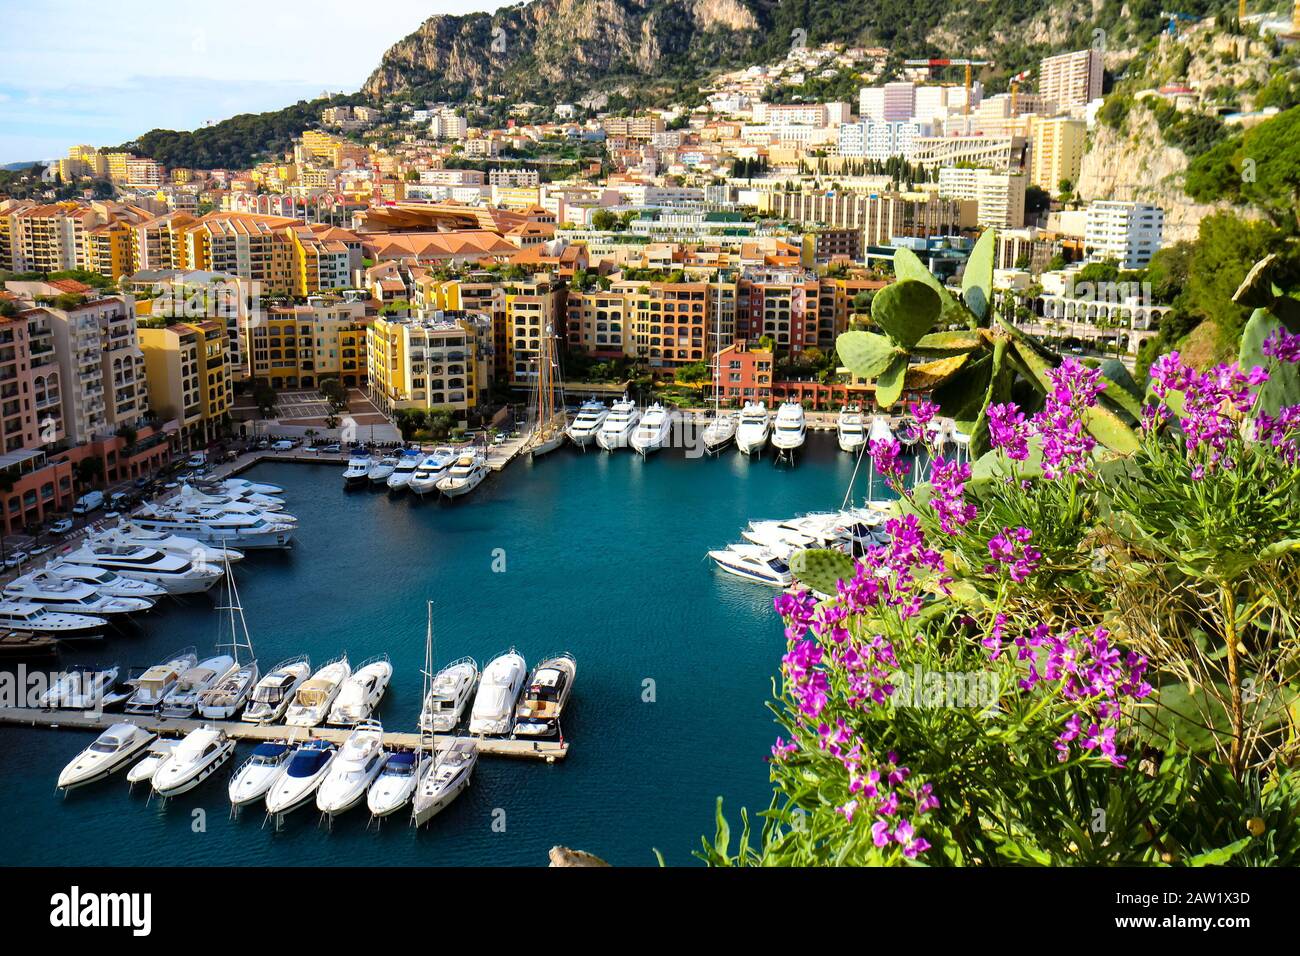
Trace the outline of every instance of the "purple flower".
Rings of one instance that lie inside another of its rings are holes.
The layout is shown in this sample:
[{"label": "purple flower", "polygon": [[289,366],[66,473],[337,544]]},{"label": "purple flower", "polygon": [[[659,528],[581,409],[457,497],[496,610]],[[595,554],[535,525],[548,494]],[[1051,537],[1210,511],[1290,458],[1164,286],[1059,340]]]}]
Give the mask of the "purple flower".
[{"label": "purple flower", "polygon": [[1009,459],[1023,461],[1028,457],[1027,438],[1024,427],[1025,416],[1014,403],[990,405],[987,410],[987,417],[991,446],[995,449],[1002,449]]},{"label": "purple flower", "polygon": [[976,517],[977,511],[975,504],[964,501],[965,482],[971,478],[971,469],[968,463],[936,459],[931,466],[930,483],[933,490],[931,505],[938,516],[941,528],[946,534],[953,535],[957,533],[957,527],[966,525]]},{"label": "purple flower", "polygon": [[1263,354],[1278,361],[1292,364],[1300,362],[1300,334],[1291,334],[1287,329],[1280,327],[1267,338],[1262,348]]},{"label": "purple flower", "polygon": [[1087,463],[1096,443],[1085,427],[1088,410],[1096,405],[1098,396],[1105,386],[1100,380],[1100,371],[1088,368],[1072,358],[1066,358],[1059,367],[1046,372],[1052,387],[1048,393],[1043,408],[1031,421],[1032,430],[1041,439],[1044,476],[1053,480],[1064,474],[1075,474],[1086,471]]},{"label": "purple flower", "polygon": [[912,414],[918,425],[924,428],[935,416],[939,410],[937,405],[928,401],[920,401],[912,408]]},{"label": "purple flower", "polygon": [[1001,532],[989,540],[988,549],[991,556],[997,563],[1009,567],[1009,575],[1014,582],[1021,583],[1028,579],[1034,572],[1042,553],[1027,544],[1032,536],[1032,530],[1021,526],[1014,530],[1004,527]]},{"label": "purple flower", "polygon": [[869,444],[869,451],[876,469],[885,477],[886,481],[893,485],[901,479],[907,472],[907,468],[901,461],[902,446],[895,438],[872,440]]}]

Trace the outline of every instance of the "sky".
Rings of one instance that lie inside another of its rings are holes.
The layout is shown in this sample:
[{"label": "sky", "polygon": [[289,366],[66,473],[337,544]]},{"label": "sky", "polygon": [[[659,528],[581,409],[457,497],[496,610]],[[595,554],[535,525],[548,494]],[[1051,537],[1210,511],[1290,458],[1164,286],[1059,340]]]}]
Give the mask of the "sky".
[{"label": "sky", "polygon": [[260,0],[224,0],[217,4],[176,3],[163,0],[0,0],[0,32],[6,39],[0,61],[0,164],[61,157],[71,145],[117,146],[152,128],[189,129],[239,113],[276,109],[325,92],[353,92],[359,88],[388,47],[417,28],[428,16],[495,9],[500,0],[387,0],[381,4],[331,0],[279,4]]}]

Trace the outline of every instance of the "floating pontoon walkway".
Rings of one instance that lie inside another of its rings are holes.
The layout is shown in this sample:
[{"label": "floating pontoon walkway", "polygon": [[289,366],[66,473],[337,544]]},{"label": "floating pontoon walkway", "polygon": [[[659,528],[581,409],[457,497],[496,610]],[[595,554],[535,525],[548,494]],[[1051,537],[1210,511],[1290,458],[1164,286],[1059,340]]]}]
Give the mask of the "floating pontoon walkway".
[{"label": "floating pontoon walkway", "polygon": [[[222,730],[232,739],[254,741],[322,739],[342,744],[352,732],[350,728],[332,727],[300,728],[281,724],[261,725],[239,722],[224,722],[67,710],[39,710],[31,708],[0,708],[0,723],[37,727],[103,730],[117,723],[128,722],[163,736],[180,736],[206,725]],[[471,737],[476,741],[480,754],[497,756],[554,761],[567,757],[568,741]],[[384,746],[416,749],[421,739],[418,733],[386,733],[384,737]],[[436,735],[436,742],[440,751],[457,739],[455,735]]]}]

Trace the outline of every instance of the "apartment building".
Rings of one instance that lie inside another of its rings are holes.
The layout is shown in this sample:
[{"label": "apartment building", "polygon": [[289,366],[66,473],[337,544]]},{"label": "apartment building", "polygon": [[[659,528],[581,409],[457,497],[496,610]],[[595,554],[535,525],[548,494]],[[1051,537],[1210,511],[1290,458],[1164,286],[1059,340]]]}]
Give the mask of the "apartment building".
[{"label": "apartment building", "polygon": [[649,141],[655,134],[663,131],[665,127],[664,121],[660,116],[650,116],[618,117],[613,116],[602,119],[601,126],[607,137],[634,140]]},{"label": "apartment building", "polygon": [[868,121],[840,125],[838,150],[841,157],[864,158],[883,161],[895,156],[900,156],[910,161],[913,157],[917,140],[932,135],[931,124],[911,121]]},{"label": "apartment building", "polygon": [[775,360],[774,352],[751,346],[748,341],[739,341],[719,351],[714,360],[714,374],[710,376],[710,392],[714,381],[719,383],[721,401],[728,406],[741,407],[747,402],[764,402],[770,406],[772,398],[772,385]]},{"label": "apartment building", "polygon": [[1053,102],[1058,108],[1065,109],[1086,104],[1102,95],[1103,79],[1103,53],[1099,50],[1091,48],[1043,58],[1040,62],[1038,77],[1039,94],[1046,100]]},{"label": "apartment building", "polygon": [[1001,172],[980,168],[958,167],[943,167],[939,173],[938,190],[941,197],[977,202],[977,221],[980,226],[992,226],[1002,228],[1019,228],[1024,225],[1026,181],[1025,174]]},{"label": "apartment building", "polygon": [[887,122],[908,120],[917,114],[916,103],[916,87],[912,82],[897,81],[874,87],[863,87],[859,93],[859,115],[865,120]]},{"label": "apartment building", "polygon": [[180,447],[184,451],[204,448],[218,437],[228,417],[231,404],[230,376],[226,358],[226,328],[224,323],[212,321],[139,327],[139,334],[149,386],[156,411],[165,419],[174,420],[179,428],[177,435]]},{"label": "apartment building", "polygon": [[483,395],[484,388],[479,377],[485,358],[479,354],[479,345],[490,332],[491,317],[481,312],[449,310],[435,312],[423,317],[379,317],[368,327],[366,348],[369,395],[376,405],[389,414],[401,409],[451,409],[462,416],[477,406]]},{"label": "apartment building", "polygon": [[565,289],[562,283],[546,274],[541,273],[526,279],[504,282],[505,315],[504,320],[509,385],[516,387],[527,386],[535,376],[535,360],[540,353],[542,336],[559,336],[562,330]]},{"label": "apartment building", "polygon": [[836,190],[813,192],[808,191],[794,192],[773,191],[759,195],[758,209],[763,215],[808,226],[821,226],[837,229],[862,229],[865,245],[885,245],[894,237],[920,237],[956,234],[977,224],[977,203],[942,198],[935,193],[858,193]]},{"label": "apartment building", "polygon": [[1163,243],[1164,210],[1159,207],[1145,203],[1113,201],[1094,201],[1086,210],[1084,245],[1086,254],[1093,260],[1116,260],[1121,268],[1130,270],[1144,268]]},{"label": "apartment building", "polygon": [[807,348],[819,345],[819,285],[815,273],[801,269],[749,269],[742,273],[739,284],[735,336],[737,340],[755,340],[768,335],[776,345],[778,351],[797,354]]},{"label": "apartment building", "polygon": [[265,380],[274,388],[316,388],[323,379],[335,378],[349,388],[365,387],[367,328],[369,321],[363,301],[312,296],[305,304],[272,307],[259,317],[259,321],[243,323],[241,338],[250,378]]},{"label": "apartment building", "polygon": [[260,283],[264,292],[274,295],[291,295],[295,293],[299,271],[294,261],[294,246],[286,234],[287,229],[296,224],[296,220],[243,213],[222,212],[209,214],[188,225],[182,237],[181,248],[184,261],[176,265],[186,268],[229,273]]},{"label": "apartment building", "polygon": [[1032,117],[1030,126],[1031,150],[1031,182],[1045,189],[1054,197],[1060,194],[1059,185],[1064,179],[1077,184],[1080,175],[1087,137],[1086,121],[1065,116],[1047,118]]},{"label": "apartment building", "polygon": [[930,168],[949,166],[979,166],[999,171],[1018,172],[1025,168],[1028,154],[1028,142],[1023,135],[962,135],[958,136],[921,136],[914,139],[912,162]]}]

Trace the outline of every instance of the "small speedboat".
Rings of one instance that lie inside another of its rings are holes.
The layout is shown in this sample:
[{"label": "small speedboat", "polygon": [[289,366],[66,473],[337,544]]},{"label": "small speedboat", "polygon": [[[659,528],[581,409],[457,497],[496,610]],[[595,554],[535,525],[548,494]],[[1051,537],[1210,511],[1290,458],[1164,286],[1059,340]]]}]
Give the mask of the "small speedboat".
[{"label": "small speedboat", "polygon": [[710,454],[720,451],[735,438],[737,427],[737,419],[734,413],[716,415],[703,430],[702,439],[705,451]]},{"label": "small speedboat", "polygon": [[475,741],[468,738],[457,738],[448,749],[431,759],[416,788],[413,799],[412,821],[415,826],[421,826],[452,802],[469,784],[478,753]]},{"label": "small speedboat", "polygon": [[[124,722],[115,724],[106,730],[88,747],[64,767],[59,776],[57,786],[65,791],[89,784],[105,778],[128,763],[154,740],[156,735],[134,724]],[[9,825],[16,825],[17,820],[11,820]]]},{"label": "small speedboat", "polygon": [[200,693],[197,704],[198,713],[203,719],[223,721],[232,719],[247,700],[258,681],[258,665],[256,661],[250,661],[241,665],[237,663],[224,677]]},{"label": "small speedboat", "polygon": [[419,455],[408,452],[404,452],[399,458],[392,472],[389,476],[386,483],[390,490],[399,491],[407,488],[421,460]]},{"label": "small speedboat", "polygon": [[235,750],[235,741],[215,727],[205,725],[189,733],[163,761],[152,778],[153,791],[162,797],[167,798],[188,792],[214,773],[232,757]]},{"label": "small speedboat", "polygon": [[533,737],[554,735],[558,731],[561,714],[571,693],[576,673],[576,662],[570,654],[565,653],[545,659],[536,666],[528,682],[522,698],[516,710],[514,731],[516,735]]},{"label": "small speedboat", "polygon": [[629,443],[636,452],[643,456],[663,448],[670,443],[672,424],[672,415],[657,401],[648,408],[630,437]]},{"label": "small speedboat", "polygon": [[38,705],[43,709],[58,709],[91,710],[104,706],[107,697],[112,693],[120,671],[120,667],[114,666],[103,670],[81,669],[60,673],[47,691],[38,698]]},{"label": "small speedboat", "polygon": [[437,490],[438,482],[444,478],[456,457],[452,449],[440,446],[420,461],[410,479],[408,485],[411,491],[421,496]]},{"label": "small speedboat", "polygon": [[319,669],[311,678],[299,688],[285,715],[285,723],[290,726],[314,727],[325,720],[331,707],[351,673],[351,669],[346,654]]},{"label": "small speedboat", "polygon": [[237,808],[254,802],[264,797],[279,777],[293,752],[289,744],[281,742],[264,742],[257,745],[250,756],[233,774],[228,788],[231,805]]},{"label": "small speedboat", "polygon": [[344,683],[329,712],[326,723],[338,726],[353,726],[369,717],[375,710],[387,689],[394,669],[385,654],[361,664]]},{"label": "small speedboat", "polygon": [[309,740],[297,748],[290,756],[283,772],[279,774],[267,792],[265,804],[268,814],[278,817],[311,802],[317,789],[328,772],[337,752],[335,745],[324,740]]},{"label": "small speedboat", "polygon": [[720,569],[736,576],[774,587],[788,587],[792,582],[792,576],[788,564],[769,550],[759,545],[733,544],[726,549],[709,551],[708,555]]},{"label": "small speedboat", "polygon": [[355,456],[350,458],[343,473],[345,486],[358,486],[367,482],[372,465],[371,458],[362,456]]},{"label": "small speedboat", "polygon": [[790,453],[802,446],[806,439],[806,419],[804,410],[801,404],[794,402],[784,402],[778,409],[771,434],[772,445],[780,453]]},{"label": "small speedboat", "polygon": [[346,812],[366,798],[368,789],[378,775],[389,755],[383,748],[383,729],[378,721],[365,720],[358,724],[339,751],[315,793],[318,810],[330,817]]},{"label": "small speedboat", "polygon": [[145,757],[135,763],[128,771],[126,777],[128,783],[132,788],[138,783],[151,783],[157,770],[180,742],[176,740],[160,738],[153,741]]},{"label": "small speedboat", "polygon": [[478,691],[471,713],[469,728],[470,734],[489,734],[500,735],[509,733],[514,714],[514,709],[527,674],[527,668],[523,657],[512,648],[491,661],[483,670]]},{"label": "small speedboat", "polygon": [[567,433],[571,441],[580,446],[586,446],[592,443],[608,415],[610,410],[601,402],[594,399],[583,404],[572,422],[567,429]]},{"label": "small speedboat", "polygon": [[386,485],[388,480],[395,470],[400,460],[394,456],[385,456],[373,463],[368,473],[368,479],[371,484],[382,484]]},{"label": "small speedboat", "polygon": [[280,719],[292,701],[298,689],[312,674],[310,660],[307,656],[297,656],[280,662],[258,681],[251,694],[240,720],[251,723],[270,723]]},{"label": "small speedboat", "polygon": [[414,752],[403,750],[389,754],[381,770],[367,792],[367,807],[374,818],[383,818],[401,809],[410,801],[423,771],[427,765],[427,758],[422,759]]},{"label": "small speedboat", "polygon": [[192,716],[196,711],[201,693],[221,681],[234,670],[235,662],[231,655],[217,655],[204,660],[182,672],[174,687],[165,695],[158,709],[158,714],[163,717],[184,718]]},{"label": "small speedboat", "polygon": [[438,480],[436,486],[439,491],[449,497],[457,497],[467,494],[475,489],[487,475],[489,470],[486,458],[481,451],[473,451],[461,455],[442,478]]},{"label": "small speedboat", "polygon": [[768,439],[771,426],[771,417],[764,402],[751,402],[746,404],[742,410],[736,430],[735,440],[738,448],[744,455],[760,454]]},{"label": "small speedboat", "polygon": [[420,718],[420,729],[427,733],[449,733],[460,723],[479,677],[478,665],[473,658],[464,657],[439,670],[433,679],[429,695],[424,702]]}]

